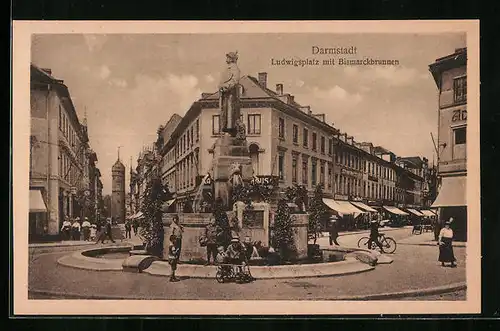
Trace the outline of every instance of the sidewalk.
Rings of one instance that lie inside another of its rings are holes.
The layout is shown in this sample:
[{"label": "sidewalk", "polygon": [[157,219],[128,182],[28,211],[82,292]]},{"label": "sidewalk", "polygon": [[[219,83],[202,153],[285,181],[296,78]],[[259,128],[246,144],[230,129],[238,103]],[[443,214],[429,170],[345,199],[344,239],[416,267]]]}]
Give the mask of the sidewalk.
[{"label": "sidewalk", "polygon": [[[343,231],[339,232],[339,237],[342,236],[352,235],[363,234],[367,233],[366,234],[370,233],[369,229],[365,230],[351,231]],[[384,232],[395,231],[403,229],[410,229],[413,227],[411,226],[405,226],[403,227],[383,227],[379,228],[379,231],[383,233]],[[327,232],[323,232],[321,233],[322,237],[329,237],[329,233]]]},{"label": "sidewalk", "polygon": [[[431,246],[435,246],[438,244],[437,243],[434,239],[434,234],[431,232],[425,232],[419,235],[412,235],[409,237],[398,241],[398,244],[407,245],[412,245]],[[466,242],[460,242],[454,241],[453,244],[454,247],[467,247]]]}]

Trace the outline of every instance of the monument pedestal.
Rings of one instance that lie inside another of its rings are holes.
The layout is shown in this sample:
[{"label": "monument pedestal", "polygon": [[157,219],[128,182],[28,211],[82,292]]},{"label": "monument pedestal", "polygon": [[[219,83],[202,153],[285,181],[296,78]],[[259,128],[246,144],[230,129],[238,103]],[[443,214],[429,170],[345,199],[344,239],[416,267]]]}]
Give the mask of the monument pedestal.
[{"label": "monument pedestal", "polygon": [[231,209],[231,196],[229,179],[231,175],[231,171],[235,164],[239,165],[241,175],[243,182],[248,182],[253,177],[253,170],[247,146],[246,140],[226,135],[225,136],[218,138],[215,144],[214,149],[213,174],[214,186],[214,192],[215,198],[221,198],[223,201],[227,209]]}]

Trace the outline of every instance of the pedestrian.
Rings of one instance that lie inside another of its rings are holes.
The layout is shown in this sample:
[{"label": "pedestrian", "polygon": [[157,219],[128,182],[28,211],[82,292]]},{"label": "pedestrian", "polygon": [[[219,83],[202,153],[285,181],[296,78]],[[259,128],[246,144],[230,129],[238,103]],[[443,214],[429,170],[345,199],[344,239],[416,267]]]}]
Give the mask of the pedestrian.
[{"label": "pedestrian", "polygon": [[210,265],[210,259],[212,256],[212,264],[214,264],[216,260],[217,254],[217,235],[220,231],[220,228],[217,226],[214,218],[211,218],[209,224],[206,226],[204,235],[205,235],[206,240],[207,260],[206,265]]},{"label": "pedestrian", "polygon": [[85,217],[84,220],[83,224],[82,222],[83,240],[85,241],[89,241],[90,237],[90,230],[91,226],[90,222],[89,222],[87,217]]},{"label": "pedestrian", "polygon": [[72,224],[70,221],[68,216],[66,215],[63,223],[61,229],[61,231],[63,235],[63,240],[70,240],[71,238],[71,234]]},{"label": "pedestrian", "polygon": [[228,258],[228,262],[231,264],[237,265],[239,273],[243,272],[242,271],[242,267],[241,266],[246,259],[245,258],[245,249],[238,238],[234,237],[233,239],[232,237],[230,244],[226,250],[226,254]]},{"label": "pedestrian", "polygon": [[80,240],[80,233],[81,227],[78,216],[74,221],[72,225],[72,239],[76,241]]},{"label": "pedestrian", "polygon": [[132,225],[134,233],[134,236],[137,236],[138,232],[138,228],[139,226],[138,221],[139,220],[135,219],[131,222],[133,222]]},{"label": "pedestrian", "polygon": [[130,240],[131,236],[131,224],[130,220],[127,220],[125,224],[125,238],[129,238]]},{"label": "pedestrian", "polygon": [[438,239],[439,251],[439,256],[438,260],[442,266],[445,266],[445,263],[451,263],[451,267],[456,267],[456,260],[454,255],[452,243],[453,237],[453,231],[451,228],[451,224],[454,218],[450,218],[446,223],[445,221],[444,228],[440,231]]},{"label": "pedestrian", "polygon": [[[111,218],[108,218],[104,230],[104,232],[100,239],[103,244],[104,244],[106,239],[108,239],[115,243],[114,238],[113,240],[112,233]],[[99,242],[99,241],[100,240],[96,241]]]},{"label": "pedestrian", "polygon": [[330,246],[334,244],[338,246],[339,246],[339,244],[337,240],[338,236],[337,219],[338,218],[334,215],[332,215],[331,219],[330,217],[329,232],[329,242]]},{"label": "pedestrian", "polygon": [[90,233],[90,240],[93,241],[96,239],[97,233],[97,225],[95,224],[91,224]]},{"label": "pedestrian", "polygon": [[379,230],[379,224],[378,220],[375,218],[371,221],[370,230],[370,234],[368,242],[368,249],[372,249],[372,243],[375,243],[380,249],[383,253],[383,247],[379,240],[379,235],[380,237]]},{"label": "pedestrian", "polygon": [[169,238],[170,242],[168,250],[168,262],[171,268],[171,271],[170,282],[176,282],[180,280],[175,276],[175,274],[180,254],[180,251],[177,246],[177,237],[171,234]]},{"label": "pedestrian", "polygon": [[439,234],[442,228],[441,223],[437,218],[438,217],[433,217],[432,220],[433,225],[434,239],[437,243],[439,240]]},{"label": "pedestrian", "polygon": [[182,237],[184,230],[183,226],[180,224],[178,215],[174,215],[172,223],[170,225],[170,235],[174,235],[176,239],[176,248],[177,246],[179,257],[181,253],[182,243]]}]

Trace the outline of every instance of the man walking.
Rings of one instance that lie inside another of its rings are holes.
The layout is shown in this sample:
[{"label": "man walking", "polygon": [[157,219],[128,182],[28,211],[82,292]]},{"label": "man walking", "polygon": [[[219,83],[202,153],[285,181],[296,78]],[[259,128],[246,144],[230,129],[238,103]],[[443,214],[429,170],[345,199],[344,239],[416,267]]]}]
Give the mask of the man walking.
[{"label": "man walking", "polygon": [[[108,218],[105,227],[104,234],[101,238],[101,242],[104,244],[106,239],[108,239],[115,243],[114,239],[112,237],[111,219],[112,218]],[[99,243],[99,240],[98,241]]]},{"label": "man walking", "polygon": [[337,218],[334,214],[330,219],[329,236],[329,244],[331,245],[335,244],[335,245],[339,246],[339,243],[337,242],[338,234],[337,222]]},{"label": "man walking", "polygon": [[131,239],[131,221],[129,220],[127,220],[125,224],[125,238]]}]

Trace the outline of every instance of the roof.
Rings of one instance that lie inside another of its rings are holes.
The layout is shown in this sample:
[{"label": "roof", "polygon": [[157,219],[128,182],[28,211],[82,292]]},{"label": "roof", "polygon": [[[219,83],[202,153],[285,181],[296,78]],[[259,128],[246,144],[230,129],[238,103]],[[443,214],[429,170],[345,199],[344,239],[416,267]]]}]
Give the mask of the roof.
[{"label": "roof", "polygon": [[418,168],[422,167],[423,161],[419,156],[413,156],[411,157],[401,157],[400,156],[399,161],[406,163],[407,165],[408,163]]},{"label": "roof", "polygon": [[118,159],[112,167],[112,169],[123,169],[121,168],[125,169],[125,167],[122,162]]},{"label": "roof", "polygon": [[70,94],[67,86],[63,82],[63,80],[57,79],[39,67],[32,63],[31,62],[30,69],[30,81],[32,85],[37,83],[52,86],[58,95],[64,107],[75,124],[79,125],[80,129],[78,132],[81,139],[84,144],[89,141],[87,132],[83,128],[83,126],[79,119]]},{"label": "roof", "polygon": [[434,79],[437,86],[440,87],[440,78],[442,72],[457,67],[466,66],[467,62],[467,48],[457,48],[454,53],[445,56],[437,59],[435,62],[429,65],[429,70],[432,74]]}]

